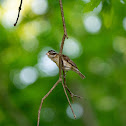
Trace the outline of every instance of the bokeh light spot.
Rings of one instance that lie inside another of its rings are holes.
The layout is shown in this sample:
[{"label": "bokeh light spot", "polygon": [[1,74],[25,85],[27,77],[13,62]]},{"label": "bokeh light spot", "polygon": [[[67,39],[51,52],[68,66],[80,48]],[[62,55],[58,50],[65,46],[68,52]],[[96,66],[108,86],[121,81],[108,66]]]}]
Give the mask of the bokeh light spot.
[{"label": "bokeh light spot", "polygon": [[24,41],[33,39],[39,35],[39,34],[47,31],[50,30],[51,26],[49,22],[45,20],[35,20],[28,23],[25,23],[20,29],[18,32],[18,34],[21,40],[25,40]]},{"label": "bokeh light spot", "polygon": [[82,0],[83,2],[88,3],[92,0]]},{"label": "bokeh light spot", "polygon": [[23,89],[28,86],[26,85],[25,85],[21,82],[20,77],[20,71],[18,70],[12,70],[10,73],[10,78],[13,83],[14,84],[16,88],[21,89]]},{"label": "bokeh light spot", "polygon": [[28,40],[30,39],[24,41],[22,40],[21,42],[22,46],[26,51],[31,52],[36,50],[39,44],[38,40],[35,38],[31,38],[33,39]]},{"label": "bokeh light spot", "polygon": [[48,4],[47,0],[34,0],[32,4],[32,10],[35,14],[40,15],[45,14],[47,12]]},{"label": "bokeh light spot", "polygon": [[68,55],[66,56],[70,56],[70,58],[75,58],[81,55],[82,53],[82,46],[81,45],[77,40],[73,39],[66,39],[65,42],[63,50],[63,54]]},{"label": "bokeh light spot", "polygon": [[[5,28],[9,28],[14,27],[14,24],[16,20],[17,16],[17,11],[13,10],[8,10],[10,11],[5,12],[2,19],[2,24]],[[21,15],[18,22],[18,24],[19,24],[21,20]]]},{"label": "bokeh light spot", "polygon": [[99,109],[104,111],[108,111],[112,110],[116,107],[117,103],[117,100],[113,97],[107,96],[105,97],[104,97],[99,101],[97,106],[98,108]]},{"label": "bokeh light spot", "polygon": [[109,75],[112,70],[112,66],[110,66],[110,64],[105,62],[99,58],[97,57],[93,58],[89,63],[89,67],[88,65],[90,71],[95,74],[102,75],[104,76]]},{"label": "bokeh light spot", "polygon": [[124,0],[120,0],[121,3],[124,4],[125,4]]},{"label": "bokeh light spot", "polygon": [[126,38],[122,37],[116,37],[113,42],[113,48],[118,52],[126,54]]},{"label": "bokeh light spot", "polygon": [[126,16],[123,20],[123,27],[126,32]]},{"label": "bokeh light spot", "polygon": [[33,84],[37,79],[38,75],[37,70],[33,67],[26,67],[22,69],[20,73],[20,79],[23,84],[28,85]]},{"label": "bokeh light spot", "polygon": [[[72,107],[76,116],[76,119],[79,119],[83,114],[83,107],[79,104],[75,103],[71,105],[73,106]],[[72,112],[70,106],[68,106],[66,112],[69,118],[74,119],[73,113]]]},{"label": "bokeh light spot", "polygon": [[55,113],[53,109],[49,108],[44,108],[40,111],[42,111],[41,114],[41,119],[46,122],[50,122],[53,121],[54,117],[55,117]]},{"label": "bokeh light spot", "polygon": [[39,53],[38,58],[38,64],[37,65],[41,73],[41,76],[45,77],[44,76],[46,77],[47,76],[54,76],[58,74],[58,68],[56,64],[50,59],[48,57],[46,54],[48,51],[52,49],[53,48],[47,47],[46,47]]},{"label": "bokeh light spot", "polygon": [[87,31],[87,32],[91,33],[95,33],[99,32],[100,29],[102,24],[101,25],[101,21],[98,16],[93,15],[89,14],[86,14],[84,17],[83,23],[85,28]]}]

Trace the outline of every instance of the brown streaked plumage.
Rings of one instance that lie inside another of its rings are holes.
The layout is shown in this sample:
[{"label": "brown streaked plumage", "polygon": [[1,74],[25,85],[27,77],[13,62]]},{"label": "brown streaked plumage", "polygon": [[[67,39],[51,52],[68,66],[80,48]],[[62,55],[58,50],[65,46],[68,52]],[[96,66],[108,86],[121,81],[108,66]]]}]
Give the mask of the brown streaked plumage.
[{"label": "brown streaked plumage", "polygon": [[[76,65],[68,56],[64,55],[62,55],[62,59],[64,66],[64,70],[67,71],[71,70],[77,73],[78,75],[79,73],[79,75],[83,80],[85,77],[79,70]],[[59,54],[57,53],[53,50],[49,50],[46,54],[50,59],[56,63],[59,68]]]}]

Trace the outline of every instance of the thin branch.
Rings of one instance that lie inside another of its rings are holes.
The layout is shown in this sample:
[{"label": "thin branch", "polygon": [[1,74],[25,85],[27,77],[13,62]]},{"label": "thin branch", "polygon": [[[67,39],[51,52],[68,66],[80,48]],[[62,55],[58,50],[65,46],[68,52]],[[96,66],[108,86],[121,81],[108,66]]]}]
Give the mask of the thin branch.
[{"label": "thin branch", "polygon": [[53,86],[47,94],[42,98],[41,102],[38,113],[38,117],[37,126],[39,126],[40,116],[40,114],[43,102],[49,95],[53,90],[62,80],[60,77],[59,79]]},{"label": "thin branch", "polygon": [[62,60],[62,54],[64,43],[66,36],[68,39],[67,32],[65,22],[64,14],[63,9],[62,0],[59,0],[60,8],[61,12],[62,20],[63,25],[64,33],[61,44],[60,48],[59,57],[59,76],[61,79],[62,73],[61,71],[63,70],[61,70],[62,66],[61,61],[62,63],[61,58]]},{"label": "thin branch", "polygon": [[20,3],[19,10],[18,11],[18,15],[15,23],[14,25],[15,27],[17,23],[19,18],[22,5],[23,0],[21,0]]},{"label": "thin branch", "polygon": [[65,89],[65,86],[62,80],[62,85],[66,96],[69,104],[72,112],[73,113],[75,120],[76,118],[76,116],[71,105],[69,98]]},{"label": "thin branch", "polygon": [[64,13],[63,9],[62,0],[59,0],[59,1],[61,12],[62,19],[64,32],[65,35],[68,39],[67,32],[65,22]]},{"label": "thin branch", "polygon": [[[62,54],[64,43],[66,36],[68,39],[67,32],[65,22],[64,13],[63,9],[62,0],[59,0],[60,7],[61,11],[62,21],[63,25],[64,33],[61,44],[60,48],[59,57],[59,77],[62,77],[62,69],[64,74],[65,74],[63,62],[62,58]],[[73,110],[69,99],[65,89],[65,81],[64,79],[64,84],[62,80],[62,85],[64,89],[65,94],[69,103],[71,109],[75,119],[76,117],[76,115],[75,115]]]},{"label": "thin branch", "polygon": [[61,61],[62,57],[62,52],[65,39],[65,35],[64,33],[62,40],[59,54],[59,77],[62,78],[62,59]]}]

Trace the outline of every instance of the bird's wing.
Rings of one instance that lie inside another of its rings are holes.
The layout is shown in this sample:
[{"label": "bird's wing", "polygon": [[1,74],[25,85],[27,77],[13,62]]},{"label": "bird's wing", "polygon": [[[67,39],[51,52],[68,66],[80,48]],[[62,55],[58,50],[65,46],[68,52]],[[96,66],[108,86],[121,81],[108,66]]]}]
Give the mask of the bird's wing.
[{"label": "bird's wing", "polygon": [[73,66],[78,69],[76,65],[68,56],[64,55],[63,54],[63,59]]}]

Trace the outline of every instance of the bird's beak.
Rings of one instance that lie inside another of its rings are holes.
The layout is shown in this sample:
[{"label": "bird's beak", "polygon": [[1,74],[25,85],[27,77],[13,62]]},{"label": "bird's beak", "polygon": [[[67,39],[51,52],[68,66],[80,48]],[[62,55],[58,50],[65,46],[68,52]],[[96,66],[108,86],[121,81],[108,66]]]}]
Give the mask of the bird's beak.
[{"label": "bird's beak", "polygon": [[46,55],[48,56],[49,54],[47,51]]}]

